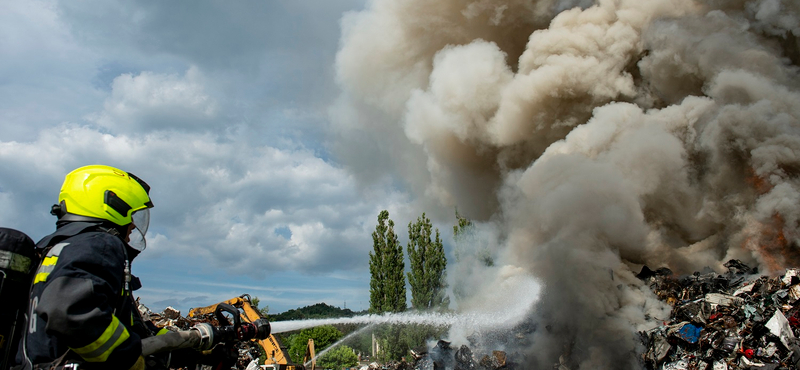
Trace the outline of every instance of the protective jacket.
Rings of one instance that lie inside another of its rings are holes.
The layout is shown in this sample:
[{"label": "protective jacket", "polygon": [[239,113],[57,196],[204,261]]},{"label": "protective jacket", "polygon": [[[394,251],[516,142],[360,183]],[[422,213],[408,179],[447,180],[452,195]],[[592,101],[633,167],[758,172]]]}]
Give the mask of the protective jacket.
[{"label": "protective jacket", "polygon": [[23,369],[30,369],[66,359],[83,363],[79,368],[94,369],[127,369],[133,365],[141,354],[141,337],[150,334],[142,327],[141,320],[134,324],[139,315],[130,293],[130,250],[119,236],[114,235],[97,223],[81,222],[71,222],[60,225],[56,232],[42,239],[37,245],[37,250],[44,252],[42,263],[36,273],[30,297],[27,329],[17,354],[17,362],[23,365]]}]

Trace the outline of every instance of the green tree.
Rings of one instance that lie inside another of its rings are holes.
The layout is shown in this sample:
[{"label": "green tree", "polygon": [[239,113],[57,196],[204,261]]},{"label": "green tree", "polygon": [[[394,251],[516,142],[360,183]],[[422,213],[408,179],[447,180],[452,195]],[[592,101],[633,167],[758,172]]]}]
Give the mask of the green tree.
[{"label": "green tree", "polygon": [[319,367],[323,369],[339,369],[356,366],[358,365],[358,358],[353,349],[345,345],[341,345],[331,350],[320,358],[317,362]]},{"label": "green tree", "polygon": [[453,227],[454,234],[454,238],[458,239],[464,236],[473,226],[472,221],[468,219],[461,216],[456,207],[455,211],[455,215],[457,219],[457,223]]},{"label": "green tree", "polygon": [[[370,270],[371,274],[370,289],[370,313],[380,314],[390,312],[400,312],[406,310],[405,266],[402,247],[394,230],[394,223],[389,217],[388,211],[382,210],[378,217],[378,223],[373,234],[373,250],[370,254]],[[399,327],[392,325],[383,325],[376,329],[376,335],[380,345],[380,350],[377,354],[378,358],[384,361],[396,359],[403,355],[406,350],[402,348],[399,333]]]},{"label": "green tree", "polygon": [[432,339],[442,339],[444,335],[448,332],[449,328],[445,326],[438,326],[414,323],[412,324],[403,325],[400,333],[401,341],[407,349],[416,349],[420,347],[425,347],[427,342]]},{"label": "green tree", "polygon": [[334,327],[329,325],[325,325],[302,330],[298,333],[294,334],[289,337],[289,344],[288,351],[291,358],[294,362],[301,362],[306,352],[309,337],[314,339],[315,351],[318,352],[323,350],[340,339],[343,335],[339,330]]},{"label": "green tree", "polygon": [[372,235],[373,239],[373,251],[369,253],[371,278],[370,283],[370,313],[399,312],[406,311],[406,292],[404,271],[405,267],[402,248],[394,231],[394,223],[389,217],[388,211],[384,210],[379,213],[377,227]]},{"label": "green tree", "polygon": [[296,309],[291,309],[285,312],[273,315],[269,315],[267,318],[271,321],[280,321],[297,320],[323,318],[328,318],[351,317],[356,315],[356,313],[348,309],[343,309],[323,303],[318,303],[316,304]]},{"label": "green tree", "polygon": [[[473,253],[467,253],[468,258],[476,258],[482,262],[485,266],[494,266],[494,261],[488,248],[482,248],[477,245],[481,243],[477,239],[475,235],[475,227],[472,221],[460,215],[456,207],[455,214],[458,222],[453,227],[454,238],[456,247],[454,253],[457,261],[461,261],[465,252],[462,250],[464,245],[469,245],[473,251]],[[477,246],[478,250],[474,250]]]},{"label": "green tree", "polygon": [[408,349],[402,335],[404,325],[386,324],[388,325],[381,325],[376,328],[376,335],[379,346],[379,351],[377,354],[377,360],[384,363],[398,360],[407,353]]},{"label": "green tree", "polygon": [[265,306],[262,308],[259,307],[260,301],[261,300],[257,297],[252,297],[250,304],[264,317],[268,317],[269,310],[269,306]]},{"label": "green tree", "polygon": [[[458,262],[455,266],[455,271],[456,276],[473,273],[475,268],[488,267],[494,266],[494,261],[489,244],[484,236],[480,235],[477,231],[476,225],[469,219],[461,215],[456,208],[455,213],[457,223],[453,226],[454,244],[453,253],[456,261]],[[468,294],[469,284],[463,279],[454,279],[452,289],[452,296],[457,302],[461,303]]]},{"label": "green tree", "polygon": [[409,221],[408,228],[409,239],[407,247],[411,270],[407,275],[411,289],[411,297],[412,306],[418,310],[445,309],[449,306],[449,299],[446,295],[447,284],[445,279],[446,259],[438,227],[435,231],[435,239],[432,240],[432,223],[423,213],[414,224]]}]

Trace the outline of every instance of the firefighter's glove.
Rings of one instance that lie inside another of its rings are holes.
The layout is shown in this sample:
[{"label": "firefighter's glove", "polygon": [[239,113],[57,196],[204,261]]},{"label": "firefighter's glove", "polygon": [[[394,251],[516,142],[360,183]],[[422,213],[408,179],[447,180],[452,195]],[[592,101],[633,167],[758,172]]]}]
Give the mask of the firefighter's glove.
[{"label": "firefighter's glove", "polygon": [[144,370],[145,368],[145,361],[143,356],[139,356],[137,360],[128,370]]}]

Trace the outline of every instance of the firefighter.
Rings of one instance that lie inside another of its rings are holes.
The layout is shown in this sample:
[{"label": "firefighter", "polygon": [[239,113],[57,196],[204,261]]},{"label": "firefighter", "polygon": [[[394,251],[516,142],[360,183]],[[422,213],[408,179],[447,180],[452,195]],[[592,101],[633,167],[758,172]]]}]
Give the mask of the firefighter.
[{"label": "firefighter", "polygon": [[51,213],[58,217],[56,231],[42,239],[36,247],[43,259],[35,275],[30,297],[27,326],[17,354],[18,369],[123,369],[140,370],[145,368],[145,361],[142,355],[141,338],[152,334],[143,323],[131,294],[132,285],[138,282],[130,273],[130,263],[145,247],[145,236],[149,223],[149,208],[153,207],[149,194],[149,185],[132,174],[109,166],[93,165],[76,169],[67,175],[61,188],[57,205],[52,206]]}]

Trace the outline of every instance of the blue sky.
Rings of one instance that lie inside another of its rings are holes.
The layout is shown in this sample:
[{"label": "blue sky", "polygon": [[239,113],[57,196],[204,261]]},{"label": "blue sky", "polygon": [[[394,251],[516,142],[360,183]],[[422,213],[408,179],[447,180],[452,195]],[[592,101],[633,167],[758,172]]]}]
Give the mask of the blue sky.
[{"label": "blue sky", "polygon": [[320,302],[356,310],[368,308],[370,236],[380,210],[388,208],[401,226],[417,216],[403,184],[385,176],[362,184],[330,152],[329,108],[339,94],[334,71],[342,14],[364,9],[363,1],[204,1],[188,3],[107,1],[12,1],[0,3],[0,170],[0,225],[20,229],[37,240],[52,231],[55,219],[47,213],[57,196],[64,174],[79,166],[97,163],[115,166],[137,174],[151,184],[154,204],[147,249],[132,266],[145,285],[138,293],[143,303],[157,311],[171,305],[184,311],[247,293],[257,297],[275,313]]},{"label": "blue sky", "polygon": [[[89,163],[109,164],[134,173],[152,185],[153,210],[147,250],[133,264],[145,287],[137,294],[156,312],[169,305],[185,310],[249,293],[277,312],[322,302],[359,311],[368,307],[371,236],[380,210],[388,210],[404,245],[407,224],[426,212],[445,240],[450,303],[461,312],[500,314],[508,302],[524,302],[515,319],[547,324],[553,330],[533,332],[523,351],[534,352],[541,369],[555,364],[569,342],[576,346],[574,368],[615,368],[624,360],[635,364],[633,332],[653,328],[670,310],[635,276],[644,265],[687,274],[710,267],[724,273],[727,260],[736,259],[770,272],[796,264],[800,239],[800,78],[800,3],[794,0],[705,1],[701,0],[461,0],[195,1],[191,2],[11,0],[0,2],[0,223],[39,238],[53,231],[55,219],[48,213],[66,172]],[[453,242],[454,209],[477,224],[464,240]],[[450,338],[465,344],[475,327],[452,328]]]}]

